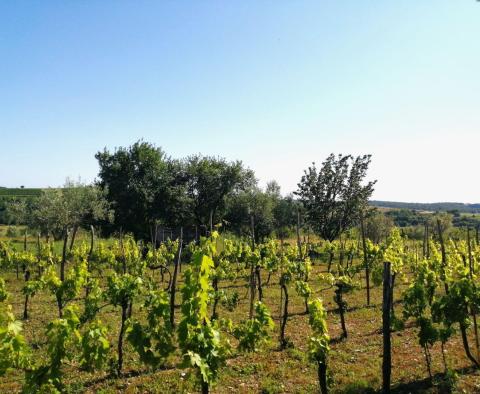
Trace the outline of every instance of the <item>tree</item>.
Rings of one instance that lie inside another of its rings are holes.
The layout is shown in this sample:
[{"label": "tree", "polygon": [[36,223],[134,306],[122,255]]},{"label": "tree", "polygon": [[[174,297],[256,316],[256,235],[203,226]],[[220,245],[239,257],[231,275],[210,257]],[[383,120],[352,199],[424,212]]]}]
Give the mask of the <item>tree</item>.
[{"label": "tree", "polygon": [[287,238],[291,233],[293,229],[297,223],[297,212],[302,210],[301,204],[294,199],[292,195],[288,195],[277,200],[275,205],[273,208],[273,213],[274,227],[276,235],[281,239]]},{"label": "tree", "polygon": [[157,221],[164,222],[172,220],[172,214],[178,206],[177,198],[183,194],[178,192],[177,187],[181,187],[181,181],[182,175],[178,163],[170,159],[161,149],[147,142],[138,141],[128,148],[119,147],[112,154],[106,149],[102,152],[98,152],[95,156],[100,166],[99,177],[99,185],[104,191],[115,212],[113,227],[105,226],[108,232],[121,229],[125,232],[131,232],[138,238],[149,238],[152,224]]},{"label": "tree", "polygon": [[315,163],[305,171],[298,186],[300,188],[296,192],[304,206],[306,210],[308,223],[324,239],[332,241],[349,228],[353,226],[358,219],[361,212],[367,204],[369,199],[373,192],[375,181],[371,181],[363,185],[371,159],[370,155],[359,156],[354,158],[350,155],[344,156],[331,154],[322,164],[321,170],[317,170]]},{"label": "tree", "polygon": [[228,199],[225,218],[228,223],[228,228],[239,235],[251,236],[252,232],[252,218],[255,240],[257,242],[270,235],[274,229],[274,220],[273,211],[276,200],[270,195],[264,192],[259,187],[254,187],[250,189],[239,193]]},{"label": "tree", "polygon": [[58,239],[62,238],[67,230],[71,232],[71,242],[73,242],[78,228],[82,227],[86,228],[94,222],[98,220],[103,220],[107,221],[111,219],[112,213],[103,191],[99,187],[83,184],[81,181],[75,182],[68,179],[62,188],[51,188],[42,190],[38,198],[28,203],[24,200],[13,201],[8,207],[8,214],[18,223],[23,223],[27,225],[31,228],[39,230],[44,235],[53,234],[54,238]]},{"label": "tree", "polygon": [[366,215],[364,226],[365,224],[365,234],[366,238],[370,239],[373,243],[378,244],[388,236],[390,232],[394,225],[392,217],[386,215],[382,212],[375,209],[369,209]]},{"label": "tree", "polygon": [[228,162],[225,159],[207,156],[196,155],[188,157],[185,161],[185,171],[187,179],[187,186],[186,190],[193,216],[194,221],[197,226],[208,226],[221,221],[227,197],[235,193],[248,188],[256,183],[253,172],[249,169],[245,169],[240,161]]}]

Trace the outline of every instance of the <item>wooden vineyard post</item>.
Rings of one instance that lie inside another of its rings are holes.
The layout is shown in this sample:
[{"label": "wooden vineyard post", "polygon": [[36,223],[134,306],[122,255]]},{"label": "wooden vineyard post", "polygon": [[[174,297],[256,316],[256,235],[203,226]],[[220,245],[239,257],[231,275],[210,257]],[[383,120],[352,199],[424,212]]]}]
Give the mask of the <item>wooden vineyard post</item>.
[{"label": "wooden vineyard post", "polygon": [[391,369],[391,348],[390,321],[391,313],[390,315],[391,303],[391,287],[392,283],[391,270],[391,262],[384,262],[383,285],[383,300],[382,311],[383,333],[383,361],[382,365],[383,383],[383,393],[390,393]]},{"label": "wooden vineyard post", "polygon": [[437,219],[437,228],[439,240],[441,248],[442,264],[441,278],[444,282],[445,293],[448,294],[449,292],[448,284],[446,280],[446,272],[445,272],[447,264],[447,261],[445,245],[443,237],[443,229],[441,223],[439,219]]},{"label": "wooden vineyard post", "polygon": [[[254,306],[255,298],[256,283],[255,270],[255,265],[252,259],[252,264],[250,268],[250,298],[249,319],[253,319]],[[254,218],[252,213],[250,220],[251,218],[251,226],[252,248],[252,253],[255,249],[255,239],[254,222]]]},{"label": "wooden vineyard post", "polygon": [[298,208],[297,210],[297,218],[296,229],[297,241],[297,245],[299,253],[299,258],[302,259],[301,243],[300,230],[300,212]]},{"label": "wooden vineyard post", "polygon": [[174,317],[175,309],[175,303],[176,285],[179,265],[181,264],[181,260],[183,240],[183,227],[180,228],[180,234],[177,254],[176,258],[174,262],[174,269],[173,276],[170,288],[170,323],[173,328],[175,325]]},{"label": "wooden vineyard post", "polygon": [[370,280],[369,263],[367,253],[366,241],[365,228],[364,226],[363,213],[360,219],[361,229],[362,244],[364,257],[365,272],[366,280],[366,288],[367,304],[369,307],[370,303]]}]

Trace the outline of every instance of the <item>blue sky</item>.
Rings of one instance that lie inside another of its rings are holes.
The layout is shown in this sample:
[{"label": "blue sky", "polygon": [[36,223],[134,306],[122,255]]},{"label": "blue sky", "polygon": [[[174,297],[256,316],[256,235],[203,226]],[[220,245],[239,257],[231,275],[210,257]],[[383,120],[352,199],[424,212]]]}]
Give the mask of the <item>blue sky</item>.
[{"label": "blue sky", "polygon": [[330,153],[373,154],[370,177],[378,180],[374,198],[407,201],[451,201],[480,202],[480,183],[478,179],[478,152],[480,148],[480,3],[474,0],[386,1],[252,1],[13,1],[0,4],[0,186],[60,186],[67,176],[92,181],[99,170],[93,154],[104,147],[127,146],[141,138],[159,145],[174,158],[198,152],[241,160],[255,171],[262,185],[270,179],[278,179],[284,193],[294,190],[302,172],[313,160],[319,163]]}]

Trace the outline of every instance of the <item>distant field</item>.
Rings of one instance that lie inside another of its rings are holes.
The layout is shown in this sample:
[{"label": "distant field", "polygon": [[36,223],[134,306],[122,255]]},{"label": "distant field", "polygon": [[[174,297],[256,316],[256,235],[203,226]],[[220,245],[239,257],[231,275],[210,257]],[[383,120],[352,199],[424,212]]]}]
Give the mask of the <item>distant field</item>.
[{"label": "distant field", "polygon": [[480,204],[467,204],[455,202],[448,202],[426,203],[411,203],[403,202],[385,201],[371,200],[370,205],[378,207],[396,209],[406,209],[419,211],[432,212],[455,210],[461,213],[480,213]]},{"label": "distant field", "polygon": [[42,189],[40,188],[0,188],[0,197],[31,197],[40,195]]}]

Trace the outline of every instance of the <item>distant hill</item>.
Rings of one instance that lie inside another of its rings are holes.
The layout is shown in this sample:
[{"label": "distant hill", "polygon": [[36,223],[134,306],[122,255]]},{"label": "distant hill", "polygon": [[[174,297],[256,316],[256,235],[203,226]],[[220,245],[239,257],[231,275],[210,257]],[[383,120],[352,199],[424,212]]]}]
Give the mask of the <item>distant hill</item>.
[{"label": "distant hill", "polygon": [[480,203],[471,204],[467,204],[455,202],[422,203],[411,203],[399,202],[385,201],[371,200],[370,205],[378,207],[388,208],[405,209],[421,211],[432,211],[436,212],[441,211],[457,211],[461,213],[480,213]]}]

